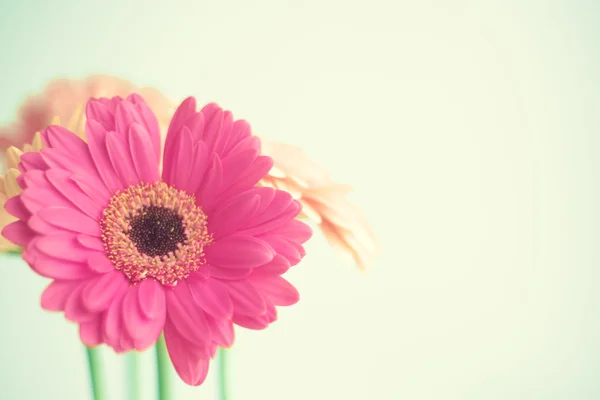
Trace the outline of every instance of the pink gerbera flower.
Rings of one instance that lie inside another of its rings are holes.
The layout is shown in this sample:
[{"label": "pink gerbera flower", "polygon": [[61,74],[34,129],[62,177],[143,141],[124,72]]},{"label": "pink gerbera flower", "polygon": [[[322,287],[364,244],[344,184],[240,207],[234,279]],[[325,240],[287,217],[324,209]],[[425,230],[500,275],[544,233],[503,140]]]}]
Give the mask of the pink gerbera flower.
[{"label": "pink gerbera flower", "polygon": [[255,186],[272,168],[272,159],[260,155],[260,143],[244,120],[234,121],[231,113],[211,103],[197,113],[195,99],[189,97],[178,108],[170,124],[162,156],[158,122],[140,95],[132,95],[127,98],[91,99],[87,105],[86,142],[62,127],[50,126],[42,132],[44,150],[22,154],[18,182],[24,191],[6,202],[6,209],[19,220],[3,229],[3,235],[24,248],[23,257],[35,272],[53,279],[42,295],[42,307],[48,310],[63,311],[67,319],[79,324],[81,341],[89,347],[104,343],[118,352],[147,349],[163,333],[174,368],[186,383],[199,386],[206,377],[209,362],[218,346],[230,347],[234,338],[233,323],[252,329],[263,329],[276,319],[276,307],[295,304],[299,294],[281,275],[305,255],[302,245],[311,235],[310,228],[295,219],[302,207],[285,191]]}]

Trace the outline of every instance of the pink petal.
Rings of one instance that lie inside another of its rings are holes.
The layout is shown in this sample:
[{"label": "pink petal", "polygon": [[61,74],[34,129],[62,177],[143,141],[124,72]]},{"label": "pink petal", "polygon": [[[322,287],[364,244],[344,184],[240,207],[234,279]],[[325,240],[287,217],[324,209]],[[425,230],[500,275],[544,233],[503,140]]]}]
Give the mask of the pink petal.
[{"label": "pink petal", "polygon": [[207,319],[211,329],[213,341],[219,345],[225,347],[230,347],[234,343],[235,337],[234,329],[233,324],[230,317],[226,318],[216,318],[210,315],[207,315]]},{"label": "pink petal", "polygon": [[112,298],[104,317],[103,326],[103,332],[104,342],[113,348],[116,352],[120,353],[133,348],[133,342],[130,349],[125,349],[123,345],[127,343],[122,343],[121,339],[125,332],[122,308],[123,303],[126,292],[122,292],[120,296]]},{"label": "pink petal", "polygon": [[61,207],[48,207],[40,210],[37,214],[41,219],[48,223],[60,228],[97,237],[102,237],[102,232],[98,222],[81,212],[73,208]]},{"label": "pink petal", "polygon": [[2,231],[2,236],[10,241],[15,244],[21,246],[26,246],[33,238],[35,234],[27,225],[25,222],[18,220],[6,226]]},{"label": "pink petal", "polygon": [[207,247],[205,251],[207,262],[212,265],[225,268],[253,268],[267,263],[272,260],[275,255],[274,251],[266,242],[252,237],[242,236],[230,236],[216,241]]},{"label": "pink petal", "polygon": [[192,135],[188,128],[184,128],[180,134],[180,138],[178,154],[178,162],[176,166],[172,167],[171,172],[174,176],[173,185],[180,190],[187,190],[188,181],[190,180],[190,175],[195,172],[190,169],[193,163],[193,151],[194,149],[192,139]]},{"label": "pink petal", "polygon": [[253,269],[251,275],[254,276],[258,275],[263,276],[267,276],[280,275],[286,272],[290,267],[290,263],[286,258],[281,255],[277,254],[270,263],[261,266]]},{"label": "pink petal", "polygon": [[93,120],[87,120],[86,125],[86,134],[91,155],[97,170],[100,176],[111,193],[114,193],[124,188],[119,180],[113,168],[106,146],[106,141],[107,131],[97,122]]},{"label": "pink petal", "polygon": [[128,335],[133,340],[134,346],[138,351],[143,351],[155,343],[163,329],[165,323],[166,313],[166,308],[164,298],[164,290],[160,290],[153,292],[158,296],[162,296],[162,308],[153,310],[156,315],[152,318],[148,318],[141,308],[141,302],[150,301],[153,305],[158,302],[154,299],[141,298],[141,287],[148,284],[152,286],[152,279],[145,280],[129,289],[126,294],[123,303],[123,312],[125,328],[127,329]]},{"label": "pink petal", "polygon": [[53,125],[42,131],[46,138],[48,147],[54,148],[64,153],[81,157],[85,155],[87,160],[90,157],[88,148],[85,142],[75,134],[62,126]]},{"label": "pink petal", "polygon": [[187,97],[176,110],[174,114],[167,132],[164,150],[163,159],[173,156],[171,154],[173,146],[173,142],[187,121],[195,115],[196,111],[196,100],[192,97]]},{"label": "pink petal", "polygon": [[210,277],[223,280],[238,280],[243,279],[247,277],[252,273],[253,269],[247,268],[222,268],[214,266],[209,265]]},{"label": "pink petal", "polygon": [[118,346],[114,345],[113,348],[117,354],[127,353],[128,352],[135,349],[135,344],[133,339],[129,336],[127,331],[124,329],[121,330],[121,335],[119,340],[119,344]]},{"label": "pink petal", "polygon": [[22,182],[19,182],[19,184],[23,189],[34,188],[39,187],[50,188],[50,185],[45,176],[44,171],[36,170],[32,170],[34,171],[29,171],[21,175],[18,179],[22,179]]},{"label": "pink petal", "polygon": [[270,278],[260,278],[260,277],[250,280],[253,286],[265,295],[267,295],[271,303],[278,306],[289,306],[299,302],[299,294],[296,288],[283,278],[279,276],[275,276]]},{"label": "pink petal", "polygon": [[189,341],[201,346],[209,346],[211,339],[211,332],[206,319],[204,312],[194,301],[191,295],[187,281],[183,280],[178,282],[177,286],[170,290],[166,291],[167,297],[167,302],[168,320],[172,322],[176,330]]},{"label": "pink petal", "polygon": [[220,191],[222,179],[222,164],[217,154],[213,154],[212,162],[204,178],[204,180],[196,192],[197,202],[202,205],[203,209],[208,213],[213,203],[214,203],[216,194]]},{"label": "pink petal", "polygon": [[255,315],[257,316],[265,314],[267,305],[264,298],[259,291],[256,290],[252,285],[247,282],[241,281],[230,281],[227,286],[231,300],[232,300],[235,314],[246,315]]},{"label": "pink petal", "polygon": [[204,116],[205,120],[204,135],[203,139],[205,142],[209,152],[214,152],[215,145],[218,139],[221,134],[221,129],[223,125],[223,110],[219,106],[214,103],[210,103],[204,107],[201,111]]},{"label": "pink petal", "polygon": [[270,231],[270,234],[273,234],[286,237],[286,238],[301,244],[306,242],[309,238],[310,239],[313,233],[311,228],[305,223],[301,221],[295,219],[291,219],[281,226],[275,229]]},{"label": "pink petal", "polygon": [[223,153],[232,135],[232,131],[234,122],[232,113],[226,110],[223,114],[223,120],[221,130],[221,134],[217,136],[213,151],[223,157]]},{"label": "pink petal", "polygon": [[81,283],[78,281],[60,281],[56,280],[49,284],[44,291],[41,297],[41,304],[42,308],[48,311],[60,311],[64,310],[67,300],[71,294]]},{"label": "pink petal", "polygon": [[100,124],[105,130],[115,130],[115,124],[114,111],[110,110],[107,104],[105,104],[99,99],[90,99],[87,104],[86,109],[86,116],[87,120],[94,120]]},{"label": "pink petal", "polygon": [[192,134],[193,142],[197,144],[198,143],[204,143],[202,140],[204,134],[204,130],[205,122],[204,115],[200,112],[195,112],[186,122],[185,126],[189,129]]},{"label": "pink petal", "polygon": [[[240,229],[239,234],[254,236],[261,235],[267,233],[271,234],[275,230],[279,228],[299,214],[301,207],[297,201],[292,201],[284,211],[275,215],[274,217],[261,223],[257,223],[257,219],[262,219],[263,216],[258,217],[248,225],[252,226],[246,229]],[[281,191],[277,192],[281,194]],[[264,214],[269,214],[268,212]]]},{"label": "pink petal", "polygon": [[141,282],[144,284],[137,284],[139,291],[138,296],[140,309],[144,316],[149,319],[155,319],[161,316],[166,310],[166,297],[162,285],[153,279],[147,279]]},{"label": "pink petal", "polygon": [[23,220],[27,220],[32,214],[27,210],[22,201],[20,196],[15,196],[5,201],[4,207],[8,213],[19,219]]},{"label": "pink petal", "polygon": [[228,154],[227,157],[234,157],[239,154],[245,152],[249,150],[252,150],[259,154],[261,150],[261,143],[260,139],[256,136],[250,136],[250,135],[242,139],[235,143],[235,145]]},{"label": "pink petal", "polygon": [[76,239],[79,244],[86,248],[100,252],[104,252],[105,248],[103,242],[99,237],[89,236],[85,234],[79,234]]},{"label": "pink petal", "polygon": [[32,215],[27,222],[28,227],[33,231],[40,234],[44,235],[48,235],[53,234],[60,231],[57,227],[47,223],[36,215]]},{"label": "pink petal", "polygon": [[106,133],[106,146],[110,161],[118,179],[121,181],[123,187],[127,187],[139,183],[139,179],[132,159],[130,155],[128,139],[128,133],[110,131]]},{"label": "pink petal", "polygon": [[30,264],[31,268],[37,273],[43,276],[60,280],[81,280],[90,278],[94,276],[94,272],[89,269],[86,264],[71,262],[63,260],[59,260],[51,258],[40,257],[35,260],[35,262]]},{"label": "pink petal", "polygon": [[158,163],[152,158],[153,154],[152,143],[147,133],[144,128],[137,124],[133,124],[129,131],[129,149],[131,157],[140,180],[143,182],[151,184],[159,180],[160,177],[158,169]]},{"label": "pink petal", "polygon": [[150,140],[154,153],[154,158],[150,160],[157,164],[160,158],[160,146],[161,142],[160,131],[157,119],[153,112],[140,95],[133,93],[127,99],[134,104],[137,111],[141,118],[141,121]]},{"label": "pink petal", "polygon": [[21,255],[24,261],[31,267],[35,264],[40,257],[40,253],[39,252],[35,246],[36,239],[35,238],[31,240],[31,241],[27,247],[23,249]]},{"label": "pink petal", "polygon": [[256,158],[258,157],[259,153],[257,149],[249,149],[244,151],[232,154],[222,160],[223,168],[223,188],[227,188],[233,184],[239,177],[246,173],[247,170]]},{"label": "pink petal", "polygon": [[85,306],[88,310],[97,312],[102,311],[108,308],[115,298],[120,298],[129,286],[129,283],[125,276],[121,271],[114,270],[98,277],[89,282],[85,287],[82,294],[82,300]]},{"label": "pink petal", "polygon": [[261,193],[261,209],[256,215],[244,228],[244,233],[250,235],[254,235],[267,232],[284,224],[296,215],[298,210],[291,195],[288,193],[280,190],[276,190],[273,195],[272,200],[268,202],[271,197],[271,193]]},{"label": "pink petal", "polygon": [[45,148],[40,151],[41,156],[51,169],[60,169],[66,171],[85,177],[87,181],[90,181],[101,186],[105,186],[91,158],[87,161],[85,156],[80,156],[78,159],[76,155],[66,153],[58,149],[50,148]]},{"label": "pink petal", "polygon": [[189,178],[187,185],[187,193],[196,193],[202,183],[208,167],[208,152],[204,142],[200,141],[194,145],[193,161],[192,162],[191,171],[193,171]]},{"label": "pink petal", "polygon": [[273,166],[273,160],[267,156],[259,156],[254,161],[244,172],[238,179],[219,195],[221,199],[230,197],[234,194],[244,190],[250,189],[266,176]]},{"label": "pink petal", "polygon": [[230,318],[233,313],[233,304],[229,296],[227,288],[224,284],[215,279],[210,279],[205,281],[196,281],[190,282],[189,286],[192,297],[197,305],[207,313],[217,318]]},{"label": "pink petal", "polygon": [[229,234],[233,233],[241,227],[248,223],[257,211],[260,205],[260,196],[251,192],[246,192],[233,198],[220,207],[211,217],[209,227],[215,239],[218,239]]},{"label": "pink petal", "polygon": [[95,251],[87,249],[80,245],[76,240],[76,235],[70,233],[62,232],[49,236],[43,236],[38,239],[36,244],[39,251],[51,257],[64,260],[79,262],[87,260]]},{"label": "pink petal", "polygon": [[115,114],[115,131],[119,133],[121,137],[122,136],[126,136],[132,124],[137,123],[144,123],[141,117],[133,103],[126,101],[120,101],[117,106]]},{"label": "pink petal", "polygon": [[71,203],[53,188],[49,190],[35,187],[30,187],[21,194],[21,199],[26,208],[33,214],[36,214],[38,211],[47,207],[55,206],[62,207],[72,207]]},{"label": "pink petal", "polygon": [[[228,156],[231,152],[235,150],[246,138],[250,137],[251,133],[251,128],[247,121],[243,120],[234,121],[230,135],[225,147],[220,154],[224,157]],[[246,143],[240,147],[241,148],[246,148]],[[260,142],[260,140],[257,141]]]},{"label": "pink petal", "polygon": [[84,307],[81,297],[85,285],[80,284],[71,294],[67,300],[64,311],[65,317],[69,321],[81,323],[93,319],[94,314],[92,313]]},{"label": "pink petal", "polygon": [[50,169],[45,173],[48,180],[54,187],[59,192],[80,210],[93,219],[98,220],[100,219],[102,215],[103,207],[87,194],[71,179],[72,174],[62,170]]},{"label": "pink petal", "polygon": [[88,266],[94,271],[100,273],[106,273],[115,270],[115,266],[107,257],[104,253],[100,252],[95,253],[91,254],[87,261]]},{"label": "pink petal", "polygon": [[49,168],[48,164],[45,162],[40,153],[32,152],[22,154],[21,158],[21,162],[18,167],[21,173],[29,171],[36,170],[45,170]]},{"label": "pink petal", "polygon": [[93,318],[80,324],[79,334],[82,341],[85,346],[89,347],[93,347],[98,345],[102,343],[102,316],[97,316]]},{"label": "pink petal", "polygon": [[289,261],[292,266],[298,264],[304,256],[304,251],[301,245],[295,243],[283,237],[278,236],[274,235],[265,235],[259,237],[270,245],[276,253],[282,255]]},{"label": "pink petal", "polygon": [[177,373],[186,384],[196,386],[202,384],[205,380],[208,372],[209,364],[209,357],[204,354],[207,350],[194,345],[183,338],[173,326],[173,324],[167,322],[164,332],[166,345],[169,353],[170,358]]},{"label": "pink petal", "polygon": [[233,323],[248,329],[256,330],[260,330],[264,329],[268,327],[270,323],[268,319],[265,315],[259,316],[252,315],[252,316],[245,315],[239,314],[234,314],[232,318]]},{"label": "pink petal", "polygon": [[96,185],[92,180],[92,182],[87,178],[83,178],[74,174],[71,178],[76,185],[88,196],[95,202],[103,208],[107,206],[109,202],[112,195],[108,190],[104,184],[100,180]]},{"label": "pink petal", "polygon": [[172,150],[169,157],[163,158],[163,180],[168,184],[182,190],[186,190],[191,171],[193,151],[192,134],[188,128],[185,126],[172,142]]}]

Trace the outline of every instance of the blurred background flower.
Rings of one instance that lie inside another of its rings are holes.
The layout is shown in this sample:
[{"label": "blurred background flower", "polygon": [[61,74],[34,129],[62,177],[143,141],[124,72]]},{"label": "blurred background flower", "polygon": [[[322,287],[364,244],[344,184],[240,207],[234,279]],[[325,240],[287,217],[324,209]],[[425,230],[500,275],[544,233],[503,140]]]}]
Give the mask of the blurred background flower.
[{"label": "blurred background flower", "polygon": [[83,79],[70,79],[64,78],[51,81],[46,85],[40,93],[28,97],[20,107],[17,113],[17,119],[10,124],[0,127],[0,150],[5,150],[11,146],[20,148],[33,140],[33,135],[48,126],[53,118],[58,117],[60,121],[73,122],[70,128],[82,136],[85,124],[84,106],[90,97],[112,97],[116,96],[125,97],[132,93],[138,93],[145,99],[150,107],[155,113],[162,129],[166,128],[176,105],[156,89],[139,87],[124,79],[105,75],[93,75]]}]

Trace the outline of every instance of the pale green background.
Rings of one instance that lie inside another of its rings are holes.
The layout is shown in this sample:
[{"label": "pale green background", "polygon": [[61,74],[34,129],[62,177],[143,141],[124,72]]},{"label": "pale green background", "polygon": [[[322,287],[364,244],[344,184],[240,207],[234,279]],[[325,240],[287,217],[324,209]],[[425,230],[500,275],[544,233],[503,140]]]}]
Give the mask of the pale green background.
[{"label": "pale green background", "polygon": [[[441,400],[568,399],[600,399],[600,322],[598,196],[600,3],[593,1],[456,2],[348,1],[57,1],[21,0],[0,5],[0,121],[11,121],[20,101],[55,76],[82,77],[89,73],[112,73],[144,85],[154,85],[176,99],[195,94],[201,102],[216,100],[270,138],[298,144],[331,169],[335,177],[356,187],[355,199],[367,213],[381,239],[383,252],[374,269],[365,275],[335,258],[319,235],[310,242],[305,262],[288,275],[303,295],[299,305],[281,311],[279,321],[262,333],[239,330],[233,353],[234,400],[379,399]],[[46,281],[35,276],[24,264],[1,260],[0,278],[0,399],[87,399],[86,368],[75,327],[58,315],[41,312],[37,298]],[[181,399],[216,399],[214,373],[201,388],[178,387]],[[115,382],[112,398],[119,399],[120,360],[113,355],[109,360]],[[155,387],[148,374],[146,389]]]}]

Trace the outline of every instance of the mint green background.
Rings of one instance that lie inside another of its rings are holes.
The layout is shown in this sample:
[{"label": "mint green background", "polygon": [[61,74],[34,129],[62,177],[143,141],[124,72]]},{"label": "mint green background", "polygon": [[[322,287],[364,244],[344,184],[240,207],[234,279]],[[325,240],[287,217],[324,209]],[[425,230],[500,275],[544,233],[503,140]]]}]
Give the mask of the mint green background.
[{"label": "mint green background", "polygon": [[[341,1],[95,1],[22,1],[0,5],[0,121],[10,121],[24,96],[40,90],[47,80],[58,76],[81,77],[91,73],[113,73],[142,85],[155,85],[176,99],[195,94],[201,103],[214,100],[252,123],[257,133],[300,145],[330,168],[335,178],[356,185],[355,201],[365,209],[382,241],[383,253],[372,271],[364,275],[332,255],[320,235],[310,242],[305,262],[288,275],[303,295],[300,304],[280,312],[280,320],[265,332],[239,331],[232,356],[235,400],[376,399],[529,399],[596,399],[600,397],[600,311],[598,229],[599,63],[600,3],[592,1],[465,2]],[[20,263],[3,258],[0,262],[0,399],[85,399],[87,394],[85,361],[72,324],[40,310],[37,300],[45,282]],[[215,375],[201,388],[178,387],[179,399],[215,399]],[[114,384],[111,398],[118,399],[124,381],[119,357],[107,354]],[[148,394],[154,385],[149,354],[144,379]]]}]

